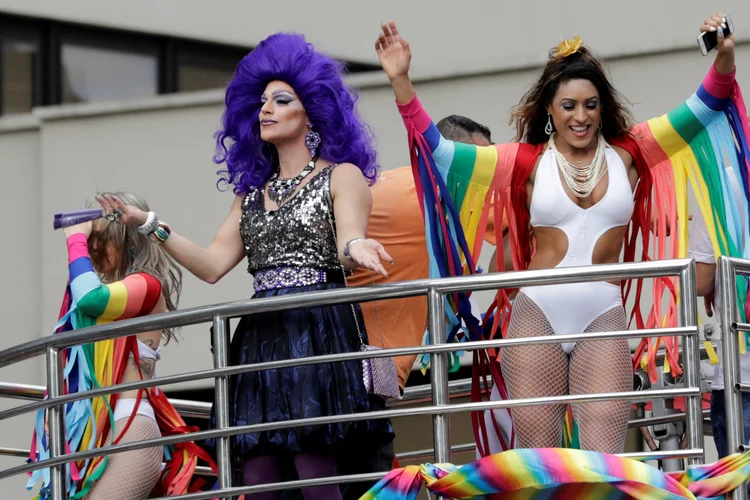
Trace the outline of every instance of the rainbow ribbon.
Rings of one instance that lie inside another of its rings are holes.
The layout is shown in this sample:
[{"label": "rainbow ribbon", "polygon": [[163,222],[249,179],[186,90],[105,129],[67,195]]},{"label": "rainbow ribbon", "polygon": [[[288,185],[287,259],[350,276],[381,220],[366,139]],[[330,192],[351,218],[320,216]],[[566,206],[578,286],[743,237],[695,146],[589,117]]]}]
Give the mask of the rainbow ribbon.
[{"label": "rainbow ribbon", "polygon": [[429,492],[450,499],[484,498],[490,495],[502,494],[502,498],[521,500],[536,500],[556,498],[594,499],[601,500],[629,498],[640,500],[716,499],[740,486],[750,477],[750,453],[730,455],[713,464],[694,467],[685,472],[666,474],[656,468],[631,459],[590,451],[567,449],[546,448],[512,450],[486,457],[461,467],[450,464],[426,464],[393,470],[359,500],[414,500],[424,484]]}]

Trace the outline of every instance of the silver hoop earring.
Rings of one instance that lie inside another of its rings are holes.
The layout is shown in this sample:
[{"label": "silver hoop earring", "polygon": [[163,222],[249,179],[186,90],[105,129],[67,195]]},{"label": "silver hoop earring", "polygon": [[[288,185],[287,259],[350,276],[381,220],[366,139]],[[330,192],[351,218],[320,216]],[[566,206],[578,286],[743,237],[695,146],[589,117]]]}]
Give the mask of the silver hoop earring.
[{"label": "silver hoop earring", "polygon": [[547,135],[551,135],[554,131],[554,128],[551,119],[551,115],[552,114],[548,113],[548,118],[547,123],[544,129],[544,130]]}]

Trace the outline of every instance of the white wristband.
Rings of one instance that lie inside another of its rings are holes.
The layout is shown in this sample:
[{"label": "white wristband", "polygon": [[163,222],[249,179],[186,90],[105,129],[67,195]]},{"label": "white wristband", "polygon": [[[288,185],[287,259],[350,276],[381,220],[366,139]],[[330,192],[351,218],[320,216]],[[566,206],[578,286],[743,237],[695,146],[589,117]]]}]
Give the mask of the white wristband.
[{"label": "white wristband", "polygon": [[142,225],[138,227],[138,232],[142,234],[147,235],[151,234],[158,226],[158,218],[154,212],[150,211],[147,218],[146,222]]}]

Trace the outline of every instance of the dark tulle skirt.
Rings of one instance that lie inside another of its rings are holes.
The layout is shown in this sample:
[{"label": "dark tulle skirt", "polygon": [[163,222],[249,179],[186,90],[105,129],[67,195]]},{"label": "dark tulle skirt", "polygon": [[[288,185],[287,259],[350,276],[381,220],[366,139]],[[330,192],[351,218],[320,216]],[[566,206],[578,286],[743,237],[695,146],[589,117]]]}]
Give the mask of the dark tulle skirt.
[{"label": "dark tulle skirt", "polygon": [[[241,374],[230,379],[229,395],[230,403],[229,424],[235,426],[380,410],[385,406],[383,399],[368,394],[364,386],[360,361],[347,361]],[[347,352],[358,352],[361,345],[351,306],[347,304],[251,315],[241,318],[231,342],[230,365],[238,365]],[[363,450],[378,448],[394,439],[393,431],[389,419],[379,419],[285,429],[234,436],[232,440],[232,454],[235,458],[265,455],[286,455],[304,453],[336,453],[352,448]],[[328,283],[316,285],[266,291],[255,294],[253,298],[259,298],[338,288],[344,285]],[[355,304],[354,309],[363,337],[367,341],[364,323],[359,306]]]}]

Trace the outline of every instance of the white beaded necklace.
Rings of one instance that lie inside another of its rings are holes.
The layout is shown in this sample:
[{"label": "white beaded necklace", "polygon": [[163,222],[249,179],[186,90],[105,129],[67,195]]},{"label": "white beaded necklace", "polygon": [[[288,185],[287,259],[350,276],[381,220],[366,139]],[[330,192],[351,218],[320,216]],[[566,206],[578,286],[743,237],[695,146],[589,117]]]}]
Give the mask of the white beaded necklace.
[{"label": "white beaded necklace", "polygon": [[578,198],[586,198],[591,194],[607,170],[605,163],[605,154],[606,142],[600,133],[598,136],[597,148],[591,163],[583,168],[578,161],[576,166],[565,158],[563,154],[558,151],[555,145],[554,140],[555,133],[550,135],[549,146],[555,155],[558,166],[568,186]]}]

